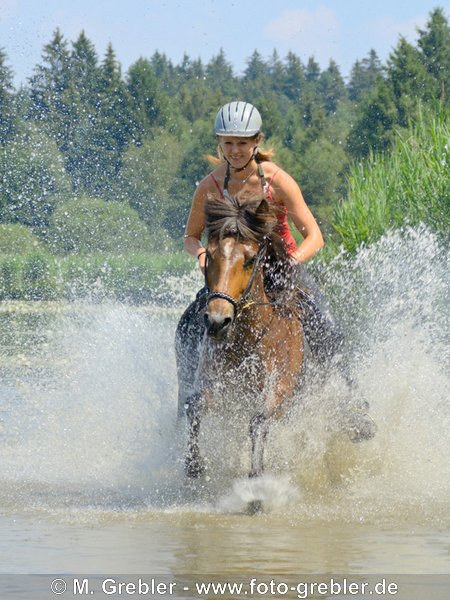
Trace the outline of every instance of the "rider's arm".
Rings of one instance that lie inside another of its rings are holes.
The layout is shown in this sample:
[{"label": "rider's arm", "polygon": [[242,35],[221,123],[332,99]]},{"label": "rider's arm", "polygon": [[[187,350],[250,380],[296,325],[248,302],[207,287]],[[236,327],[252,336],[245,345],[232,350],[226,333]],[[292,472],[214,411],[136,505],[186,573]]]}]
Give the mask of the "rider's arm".
[{"label": "rider's arm", "polygon": [[276,199],[281,201],[287,209],[288,216],[293,222],[303,237],[303,241],[298,245],[297,249],[291,256],[298,262],[306,262],[314,256],[324,245],[323,237],[319,227],[312,213],[306,204],[301,191],[298,185],[290,175],[283,171],[276,178],[273,187],[276,194]]},{"label": "rider's arm", "polygon": [[194,257],[198,258],[200,268],[203,268],[206,260],[206,253],[201,241],[201,237],[205,227],[204,207],[205,201],[209,191],[206,182],[202,181],[198,186],[195,192],[190,212],[185,230],[184,241],[184,247],[187,252]]}]

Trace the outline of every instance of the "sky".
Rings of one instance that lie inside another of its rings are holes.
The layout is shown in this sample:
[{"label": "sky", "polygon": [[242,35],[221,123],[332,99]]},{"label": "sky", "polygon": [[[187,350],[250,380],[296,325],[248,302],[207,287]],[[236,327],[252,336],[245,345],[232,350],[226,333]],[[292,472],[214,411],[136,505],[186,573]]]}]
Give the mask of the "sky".
[{"label": "sky", "polygon": [[251,55],[256,49],[264,59],[269,59],[275,48],[282,60],[290,50],[298,55],[305,64],[312,55],[324,69],[332,57],[347,77],[355,60],[364,58],[373,48],[384,63],[402,34],[413,44],[417,38],[417,28],[424,28],[431,10],[438,6],[444,9],[446,16],[450,19],[450,0],[301,0],[240,0],[62,0],[0,0],[0,46],[6,53],[16,86],[25,82],[41,59],[43,47],[52,39],[53,33],[58,27],[69,42],[75,41],[82,30],[94,44],[101,59],[108,45],[112,44],[124,72],[140,57],[150,58],[156,50],[163,53],[176,64],[180,63],[184,53],[207,62],[222,49],[237,75],[242,74]]}]

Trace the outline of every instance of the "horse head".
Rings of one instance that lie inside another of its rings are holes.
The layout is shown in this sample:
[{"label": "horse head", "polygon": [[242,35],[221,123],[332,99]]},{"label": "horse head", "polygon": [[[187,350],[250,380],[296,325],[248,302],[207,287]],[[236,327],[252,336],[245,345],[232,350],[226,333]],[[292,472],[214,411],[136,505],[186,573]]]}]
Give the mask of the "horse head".
[{"label": "horse head", "polygon": [[206,223],[208,231],[207,257],[205,274],[206,286],[208,291],[205,318],[208,336],[216,340],[224,340],[229,336],[236,318],[248,304],[251,296],[253,304],[256,299],[263,304],[267,299],[264,291],[263,268],[270,237],[275,231],[277,224],[275,209],[263,198],[242,202],[238,198],[208,199],[205,207]]}]

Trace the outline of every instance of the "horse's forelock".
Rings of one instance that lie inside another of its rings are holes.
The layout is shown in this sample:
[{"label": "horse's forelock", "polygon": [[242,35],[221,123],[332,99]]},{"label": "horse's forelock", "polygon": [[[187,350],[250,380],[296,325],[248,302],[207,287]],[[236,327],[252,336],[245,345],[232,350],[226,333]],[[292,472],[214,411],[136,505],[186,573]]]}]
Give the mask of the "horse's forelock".
[{"label": "horse's forelock", "polygon": [[277,214],[279,209],[262,198],[256,198],[244,201],[233,197],[219,199],[211,197],[207,199],[205,207],[206,224],[208,232],[208,241],[221,240],[225,237],[232,236],[243,241],[254,241],[259,243],[265,238],[267,239],[266,250],[267,263],[265,267],[266,276],[270,279],[272,272],[278,273],[277,278],[281,276],[290,279],[293,267],[287,251],[285,242],[277,232],[278,227]]},{"label": "horse's forelock", "polygon": [[226,236],[231,235],[238,236],[244,240],[260,241],[263,237],[273,233],[277,225],[277,221],[274,208],[260,197],[249,200],[241,201],[238,197],[218,198],[207,198],[205,209],[206,225],[210,239],[221,239]]}]

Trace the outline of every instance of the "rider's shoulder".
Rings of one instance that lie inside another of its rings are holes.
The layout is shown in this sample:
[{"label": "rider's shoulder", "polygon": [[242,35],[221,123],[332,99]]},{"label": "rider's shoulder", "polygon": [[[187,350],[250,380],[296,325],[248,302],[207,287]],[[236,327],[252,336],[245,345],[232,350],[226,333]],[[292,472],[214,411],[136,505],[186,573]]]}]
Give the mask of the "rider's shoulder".
[{"label": "rider's shoulder", "polygon": [[196,184],[196,189],[195,194],[196,196],[201,195],[205,195],[214,191],[215,186],[213,178],[214,174],[210,173],[207,175]]},{"label": "rider's shoulder", "polygon": [[266,180],[271,181],[271,185],[281,184],[281,185],[291,178],[285,170],[275,163],[271,161],[267,161],[262,163],[263,172]]},{"label": "rider's shoulder", "polygon": [[197,191],[204,192],[216,191],[216,185],[215,181],[220,181],[224,176],[224,169],[222,165],[219,165],[212,171],[205,176],[197,185]]}]

